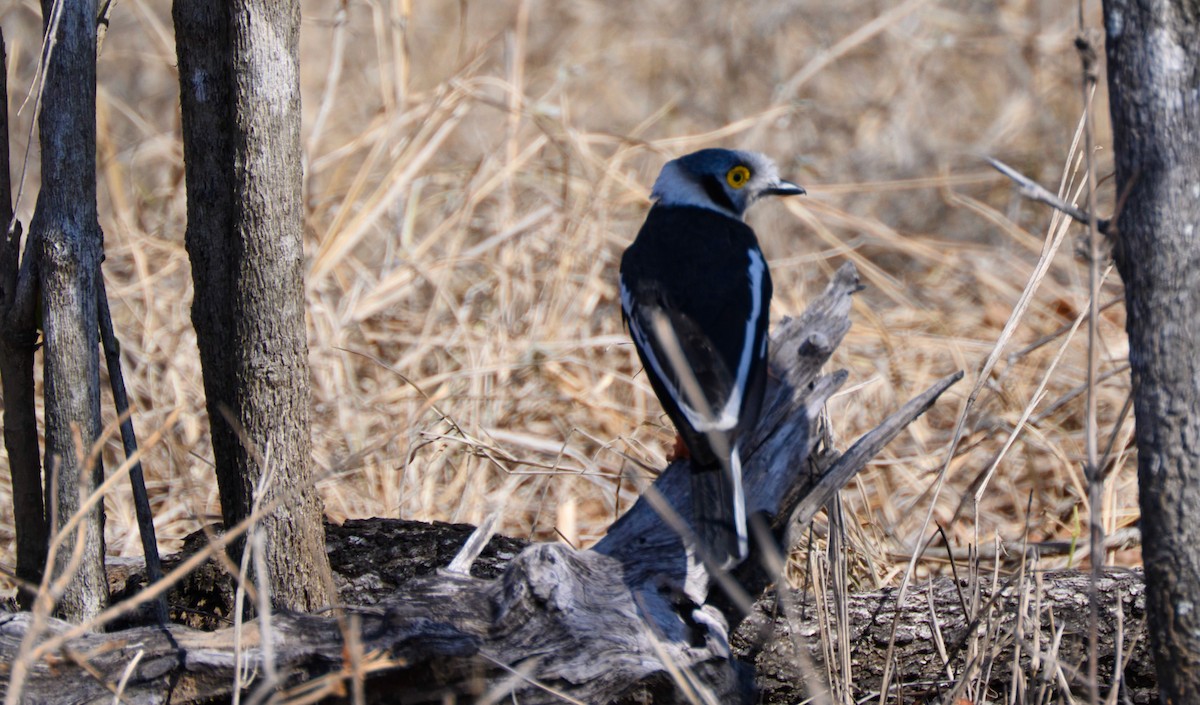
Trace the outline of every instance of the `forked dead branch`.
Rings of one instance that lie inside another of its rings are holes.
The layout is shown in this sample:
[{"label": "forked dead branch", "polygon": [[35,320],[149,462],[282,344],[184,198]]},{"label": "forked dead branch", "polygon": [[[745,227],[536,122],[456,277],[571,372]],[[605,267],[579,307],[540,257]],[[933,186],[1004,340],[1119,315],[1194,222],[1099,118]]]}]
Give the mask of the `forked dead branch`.
[{"label": "forked dead branch", "polygon": [[[370,677],[374,692],[407,693],[405,701],[439,700],[447,693],[474,695],[519,692],[520,702],[608,702],[646,691],[676,699],[710,693],[719,702],[742,702],[753,692],[751,672],[730,657],[729,635],[744,616],[742,600],[715,599],[700,606],[711,577],[689,562],[669,515],[690,508],[687,460],[674,462],[593,549],[578,551],[562,544],[534,544],[517,554],[495,580],[444,570],[405,582],[371,608],[348,608],[338,616],[273,615],[242,627],[243,658],[251,673],[283,673],[295,688],[336,691],[348,680]],[[847,263],[801,317],[785,320],[773,333],[771,351],[772,376],[760,422],[751,437],[745,479],[748,511],[770,518],[775,535],[783,535],[791,519],[806,520],[894,436],[930,406],[962,373],[949,375],[908,404],[842,456],[819,446],[821,410],[847,376],[821,370],[850,327],[851,296],[861,288],[855,267]],[[125,702],[192,702],[229,692],[237,659],[234,629],[203,632],[176,625],[83,636],[32,664],[23,691],[33,699],[61,699],[68,687],[73,701],[108,696],[122,683]],[[719,576],[717,583],[739,583],[745,595],[756,597],[775,579],[754,554],[736,576]],[[26,614],[0,622],[0,658],[11,661],[30,623]],[[348,604],[363,581],[346,580],[342,597]],[[49,634],[64,632],[66,623],[53,625]],[[812,469],[830,468],[822,478]]]}]

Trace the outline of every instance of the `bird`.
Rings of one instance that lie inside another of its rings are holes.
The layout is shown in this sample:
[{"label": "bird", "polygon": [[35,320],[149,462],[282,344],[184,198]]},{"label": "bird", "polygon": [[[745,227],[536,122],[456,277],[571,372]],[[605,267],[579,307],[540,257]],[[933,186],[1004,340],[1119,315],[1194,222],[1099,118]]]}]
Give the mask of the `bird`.
[{"label": "bird", "polygon": [[727,571],[747,558],[749,545],[742,479],[742,442],[758,421],[766,385],[769,306],[773,290],[769,269],[753,229],[743,221],[748,208],[764,196],[802,195],[807,192],[797,184],[781,179],[771,158],[756,152],[707,148],[665,163],[651,191],[652,205],[637,236],[621,256],[619,287],[623,318],[650,384],[679,434],[692,461],[691,486],[693,528],[703,556]]}]

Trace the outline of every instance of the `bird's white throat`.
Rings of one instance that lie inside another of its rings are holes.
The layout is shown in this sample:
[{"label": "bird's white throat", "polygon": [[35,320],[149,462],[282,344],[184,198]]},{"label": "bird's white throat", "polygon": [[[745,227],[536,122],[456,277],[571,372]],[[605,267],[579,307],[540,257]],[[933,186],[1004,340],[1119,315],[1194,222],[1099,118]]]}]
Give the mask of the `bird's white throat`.
[{"label": "bird's white throat", "polygon": [[652,190],[651,197],[663,206],[689,206],[705,208],[742,221],[742,216],[714,202],[702,185],[686,174],[677,162],[672,161],[663,166]]}]

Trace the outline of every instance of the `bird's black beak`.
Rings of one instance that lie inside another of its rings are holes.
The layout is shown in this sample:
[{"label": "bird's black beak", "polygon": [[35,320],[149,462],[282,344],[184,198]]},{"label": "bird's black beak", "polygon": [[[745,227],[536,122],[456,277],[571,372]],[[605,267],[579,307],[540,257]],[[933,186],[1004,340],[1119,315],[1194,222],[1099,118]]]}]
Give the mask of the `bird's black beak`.
[{"label": "bird's black beak", "polygon": [[763,191],[763,195],[781,196],[802,195],[806,195],[806,190],[802,187],[794,183],[782,180],[779,180],[767,188]]}]

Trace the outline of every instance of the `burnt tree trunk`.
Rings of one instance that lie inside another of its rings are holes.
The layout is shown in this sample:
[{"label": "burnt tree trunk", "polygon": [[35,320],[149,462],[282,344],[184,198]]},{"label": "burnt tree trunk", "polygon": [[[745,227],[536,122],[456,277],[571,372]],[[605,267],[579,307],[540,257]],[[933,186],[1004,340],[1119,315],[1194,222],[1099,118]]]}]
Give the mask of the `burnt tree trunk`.
[{"label": "burnt tree trunk", "polygon": [[[42,183],[30,228],[41,284],[45,377],[45,456],[47,505],[59,528],[66,524],[102,479],[100,460],[88,457],[100,429],[98,332],[96,291],[102,252],[102,234],[98,223],[95,174],[96,0],[61,3],[43,0],[44,30],[58,29],[49,59],[39,115]],[[98,502],[86,515],[82,546],[76,546],[76,532],[69,532],[55,558],[54,571],[57,576],[67,569],[74,551],[81,551],[81,560],[59,603],[59,612],[71,620],[84,621],[99,613],[108,600],[104,566],[103,506]]]},{"label": "burnt tree trunk", "polygon": [[1115,218],[1115,256],[1125,287],[1138,454],[1141,515],[1150,635],[1165,703],[1200,703],[1200,609],[1200,510],[1200,267],[1200,5],[1194,0],[1104,0],[1109,86],[1119,204]]},{"label": "burnt tree trunk", "polygon": [[[0,32],[0,228],[4,229],[0,246],[0,377],[3,387],[4,415],[4,442],[8,457],[12,484],[14,526],[16,534],[16,576],[27,585],[38,585],[41,579],[48,547],[48,526],[46,517],[35,405],[34,369],[37,334],[35,321],[36,281],[30,238],[26,238],[26,252],[23,277],[20,254],[22,229],[14,220],[10,174],[7,90],[7,63],[4,39]],[[26,608],[31,607],[34,592],[21,586],[18,592],[19,601]]]},{"label": "burnt tree trunk", "polygon": [[188,203],[187,249],[192,262],[195,297],[192,313],[199,344],[224,522],[228,528],[249,517],[257,505],[270,511],[261,519],[269,584],[275,604],[291,609],[310,610],[331,605],[320,502],[314,486],[309,419],[310,393],[302,275],[303,260],[298,39],[300,18],[298,1],[240,0],[230,3],[178,0],[173,7],[180,72]]}]

